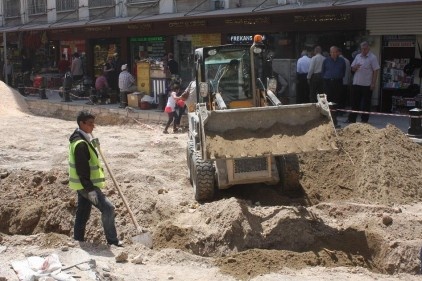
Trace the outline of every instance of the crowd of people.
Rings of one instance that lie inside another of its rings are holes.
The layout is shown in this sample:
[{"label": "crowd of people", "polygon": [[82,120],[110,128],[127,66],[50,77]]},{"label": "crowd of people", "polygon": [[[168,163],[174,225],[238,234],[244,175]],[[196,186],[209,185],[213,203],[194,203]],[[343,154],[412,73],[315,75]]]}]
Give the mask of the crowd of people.
[{"label": "crowd of people", "polygon": [[[318,94],[326,94],[328,101],[336,104],[338,109],[345,109],[349,104],[352,111],[371,112],[371,107],[372,91],[374,90],[380,67],[377,57],[371,52],[368,42],[361,42],[359,52],[354,55],[352,63],[342,54],[342,49],[336,46],[331,46],[328,54],[324,55],[321,46],[316,46],[313,51],[313,56],[310,51],[304,50],[297,62],[297,103],[301,103],[316,102]],[[351,112],[346,122],[351,123],[355,123],[357,118],[357,112]],[[361,122],[367,123],[369,119],[369,114],[361,113]]]}]

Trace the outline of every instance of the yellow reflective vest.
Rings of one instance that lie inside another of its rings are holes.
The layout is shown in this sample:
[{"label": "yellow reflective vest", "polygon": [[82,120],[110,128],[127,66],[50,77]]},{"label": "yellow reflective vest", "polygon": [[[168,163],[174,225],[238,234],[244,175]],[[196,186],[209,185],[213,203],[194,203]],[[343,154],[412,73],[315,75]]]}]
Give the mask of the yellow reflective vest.
[{"label": "yellow reflective vest", "polygon": [[100,162],[97,155],[92,147],[88,143],[87,141],[83,140],[78,140],[69,144],[69,187],[74,190],[80,190],[84,188],[80,181],[79,177],[76,170],[75,159],[75,149],[78,144],[82,142],[87,143],[88,148],[90,155],[89,165],[90,167],[90,179],[93,184],[94,185],[99,188],[104,188],[105,184],[104,172]]}]

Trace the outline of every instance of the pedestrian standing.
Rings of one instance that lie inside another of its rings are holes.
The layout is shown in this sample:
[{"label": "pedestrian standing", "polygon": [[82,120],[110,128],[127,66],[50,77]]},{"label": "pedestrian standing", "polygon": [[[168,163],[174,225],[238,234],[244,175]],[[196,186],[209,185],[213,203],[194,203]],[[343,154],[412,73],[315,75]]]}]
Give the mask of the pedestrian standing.
[{"label": "pedestrian standing", "polygon": [[340,99],[341,92],[342,90],[343,78],[345,74],[346,66],[344,59],[339,57],[339,52],[337,46],[331,46],[330,49],[330,55],[323,62],[321,74],[323,79],[323,85],[324,91],[327,96],[327,100],[336,104],[338,104]]},{"label": "pedestrian standing", "polygon": [[167,57],[168,58],[167,65],[169,71],[171,75],[179,75],[179,64],[174,60],[174,56],[173,53],[169,53]]},{"label": "pedestrian standing", "polygon": [[22,56],[21,66],[21,70],[22,74],[28,73],[29,74],[32,70],[32,60],[24,54]]},{"label": "pedestrian standing", "polygon": [[316,102],[317,100],[317,95],[323,93],[323,80],[321,75],[322,65],[322,64],[325,59],[325,57],[321,54],[322,50],[320,46],[315,46],[314,51],[315,55],[312,57],[307,77],[310,88],[310,102]]},{"label": "pedestrian standing", "polygon": [[5,78],[5,82],[9,85],[12,85],[13,83],[13,65],[8,61],[10,60],[6,59],[4,65],[3,70],[3,74]]},{"label": "pedestrian standing", "polygon": [[[339,57],[343,58],[345,62],[346,66],[345,76],[343,78],[343,84],[338,107],[340,109],[345,109],[346,107],[350,105],[350,94],[351,74],[351,69],[350,62],[347,58],[343,56],[342,50],[343,49],[339,48]],[[338,117],[339,116],[343,115],[344,112],[337,112]]]},{"label": "pedestrian standing", "polygon": [[73,80],[73,81],[77,81],[82,79],[83,77],[83,66],[82,61],[78,52],[75,52],[73,56],[73,60],[71,66],[71,72]]},{"label": "pedestrian standing", "polygon": [[303,50],[300,57],[297,62],[297,67],[296,71],[297,79],[297,89],[296,102],[297,104],[304,103],[309,103],[309,85],[307,79],[307,77],[309,70],[311,59],[308,55],[308,52],[305,50]]},{"label": "pedestrian standing", "polygon": [[108,57],[106,63],[105,63],[103,68],[103,72],[107,80],[107,82],[111,89],[116,90],[116,86],[113,85],[114,72],[116,71],[114,68],[113,61],[113,57],[109,56],[111,57]]},{"label": "pedestrian standing", "polygon": [[[368,42],[365,41],[360,44],[361,53],[357,54],[351,65],[351,69],[354,73],[353,82],[353,92],[351,96],[351,106],[352,110],[357,111],[361,110],[365,112],[370,112],[371,106],[372,93],[375,87],[379,70],[380,68],[377,57],[371,52]],[[357,113],[350,113],[347,122],[350,123],[355,123],[357,118]],[[369,120],[369,114],[365,113],[361,113],[361,121],[366,124]]]},{"label": "pedestrian standing", "polygon": [[119,75],[118,82],[120,93],[120,108],[126,108],[128,104],[128,99],[127,95],[132,92],[136,91],[135,78],[129,73],[127,68],[127,64],[123,64],[121,68],[121,72]]},{"label": "pedestrian standing", "polygon": [[87,111],[80,111],[77,117],[77,121],[78,127],[69,138],[69,187],[77,192],[78,200],[74,228],[74,239],[78,241],[85,241],[85,231],[86,225],[91,213],[92,204],[101,212],[101,218],[107,243],[120,247],[124,244],[117,238],[117,233],[115,225],[115,208],[102,191],[105,186],[105,181],[104,172],[96,150],[92,143],[92,132],[95,126],[95,116]]}]

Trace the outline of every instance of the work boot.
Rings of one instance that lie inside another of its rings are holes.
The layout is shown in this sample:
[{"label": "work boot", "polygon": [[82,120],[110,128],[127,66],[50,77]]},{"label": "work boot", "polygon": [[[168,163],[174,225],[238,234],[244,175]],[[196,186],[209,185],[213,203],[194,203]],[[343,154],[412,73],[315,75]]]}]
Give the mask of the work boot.
[{"label": "work boot", "polygon": [[108,242],[107,244],[111,246],[112,245],[116,246],[117,247],[123,247],[123,242],[118,240],[119,241],[113,242]]}]

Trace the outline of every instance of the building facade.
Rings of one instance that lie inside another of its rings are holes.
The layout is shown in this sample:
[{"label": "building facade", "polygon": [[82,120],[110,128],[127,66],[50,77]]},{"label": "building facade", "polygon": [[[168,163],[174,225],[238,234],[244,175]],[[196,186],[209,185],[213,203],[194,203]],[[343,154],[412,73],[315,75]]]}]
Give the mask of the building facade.
[{"label": "building facade", "polygon": [[[274,58],[285,59],[297,59],[301,51],[320,44],[326,52],[332,44],[342,47],[345,55],[351,59],[362,40],[371,41],[373,52],[381,59],[383,37],[399,29],[396,35],[408,32],[417,39],[422,33],[418,28],[376,30],[375,18],[388,22],[395,10],[402,9],[409,15],[422,10],[421,1],[364,0],[360,1],[330,0],[311,1],[307,0],[189,0],[11,0],[0,0],[2,43],[2,59],[9,58],[19,70],[20,57],[24,54],[32,58],[35,71],[53,71],[63,53],[69,60],[74,51],[83,54],[86,62],[86,75],[93,77],[98,76],[107,58],[115,53],[119,54],[120,61],[133,66],[135,58],[161,60],[168,52],[172,52],[179,63],[182,79],[186,84],[192,79],[193,59],[193,49],[202,46],[235,43],[250,43],[253,35],[259,33],[264,35],[267,43],[274,51]],[[380,105],[384,95],[380,81],[380,87],[374,95],[374,105]],[[383,6],[391,14],[376,13]],[[407,24],[413,26],[421,23],[420,15],[415,22]]]}]

